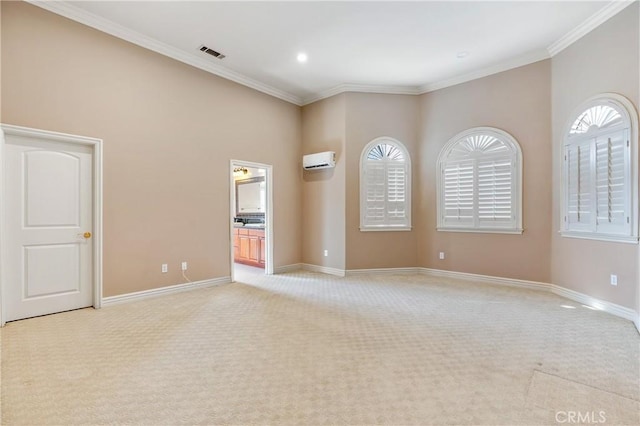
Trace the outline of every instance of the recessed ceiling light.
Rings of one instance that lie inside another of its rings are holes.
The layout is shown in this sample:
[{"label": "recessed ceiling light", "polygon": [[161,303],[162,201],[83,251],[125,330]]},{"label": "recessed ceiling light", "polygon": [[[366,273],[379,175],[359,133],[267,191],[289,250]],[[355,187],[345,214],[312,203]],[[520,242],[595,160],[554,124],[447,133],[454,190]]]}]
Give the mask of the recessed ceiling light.
[{"label": "recessed ceiling light", "polygon": [[297,61],[301,63],[303,63],[307,62],[308,57],[306,53],[302,52],[297,54]]},{"label": "recessed ceiling light", "polygon": [[465,58],[466,57],[470,54],[469,53],[468,51],[461,51],[457,53],[456,57],[459,59]]}]

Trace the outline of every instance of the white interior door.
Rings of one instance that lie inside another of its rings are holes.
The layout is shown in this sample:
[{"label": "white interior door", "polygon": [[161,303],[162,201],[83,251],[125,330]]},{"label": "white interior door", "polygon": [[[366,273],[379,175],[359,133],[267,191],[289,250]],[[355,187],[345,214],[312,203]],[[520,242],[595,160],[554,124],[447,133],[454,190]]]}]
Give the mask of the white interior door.
[{"label": "white interior door", "polygon": [[6,135],[4,154],[5,189],[4,222],[5,242],[3,285],[4,320],[8,321],[91,306],[93,301],[92,260],[93,246],[92,229],[93,149],[89,146],[47,140],[43,138]]}]

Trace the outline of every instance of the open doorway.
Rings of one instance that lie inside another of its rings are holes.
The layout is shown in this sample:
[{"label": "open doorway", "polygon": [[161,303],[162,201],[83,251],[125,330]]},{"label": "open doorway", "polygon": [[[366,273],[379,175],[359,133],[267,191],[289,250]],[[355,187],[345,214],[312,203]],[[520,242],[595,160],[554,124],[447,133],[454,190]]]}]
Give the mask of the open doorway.
[{"label": "open doorway", "polygon": [[272,200],[272,166],[265,164],[236,160],[231,160],[230,167],[230,177],[231,256],[231,278],[233,282],[239,277],[249,277],[253,275],[273,274],[272,213],[273,209]]}]

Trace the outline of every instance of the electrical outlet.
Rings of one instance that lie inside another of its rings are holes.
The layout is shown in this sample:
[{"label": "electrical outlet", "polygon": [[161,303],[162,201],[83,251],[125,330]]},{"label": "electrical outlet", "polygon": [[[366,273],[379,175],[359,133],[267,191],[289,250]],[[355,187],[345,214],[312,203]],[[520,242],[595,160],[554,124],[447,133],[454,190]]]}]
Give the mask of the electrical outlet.
[{"label": "electrical outlet", "polygon": [[617,286],[617,275],[613,274],[611,274],[610,277],[610,284],[613,286]]},{"label": "electrical outlet", "polygon": [[440,260],[444,260],[445,258],[445,253],[443,252],[439,252],[439,258]]},{"label": "electrical outlet", "polygon": [[324,256],[327,257],[328,255],[328,250],[324,250]]},{"label": "electrical outlet", "polygon": [[161,272],[163,273],[167,273],[168,271],[168,264],[162,264],[161,267]]},{"label": "electrical outlet", "polygon": [[184,261],[181,263],[181,267],[182,271],[186,271],[188,267],[186,261]]}]

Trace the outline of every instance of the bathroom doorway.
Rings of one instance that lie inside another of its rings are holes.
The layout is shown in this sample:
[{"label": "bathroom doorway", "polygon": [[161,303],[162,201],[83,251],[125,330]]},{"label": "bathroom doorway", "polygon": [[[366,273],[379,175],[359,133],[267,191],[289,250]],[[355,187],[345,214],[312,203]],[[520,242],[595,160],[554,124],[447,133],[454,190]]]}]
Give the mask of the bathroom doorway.
[{"label": "bathroom doorway", "polygon": [[230,160],[230,198],[231,276],[232,281],[254,275],[273,274],[272,213],[273,209],[272,196],[272,165],[238,160]]}]

